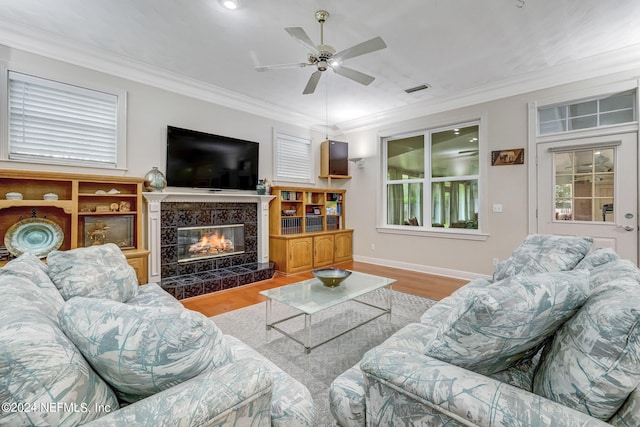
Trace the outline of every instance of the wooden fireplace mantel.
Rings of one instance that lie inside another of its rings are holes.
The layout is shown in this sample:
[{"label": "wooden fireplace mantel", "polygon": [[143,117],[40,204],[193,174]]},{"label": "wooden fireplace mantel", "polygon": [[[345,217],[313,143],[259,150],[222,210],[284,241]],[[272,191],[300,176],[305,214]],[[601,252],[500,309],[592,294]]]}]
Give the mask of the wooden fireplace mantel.
[{"label": "wooden fireplace mantel", "polygon": [[161,192],[142,192],[147,204],[147,219],[148,247],[150,251],[148,275],[150,283],[161,281],[161,202],[186,202],[235,203],[256,203],[258,212],[258,219],[257,223],[258,231],[258,262],[265,263],[269,262],[269,203],[275,197],[270,195],[259,195],[249,192],[220,192],[198,191],[179,191],[165,190]]}]

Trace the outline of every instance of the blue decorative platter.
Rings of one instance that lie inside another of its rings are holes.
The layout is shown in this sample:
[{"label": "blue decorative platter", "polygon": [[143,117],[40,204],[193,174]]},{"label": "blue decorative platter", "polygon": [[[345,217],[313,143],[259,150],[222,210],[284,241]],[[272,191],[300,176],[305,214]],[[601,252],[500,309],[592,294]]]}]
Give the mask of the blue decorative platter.
[{"label": "blue decorative platter", "polygon": [[15,256],[19,256],[25,253],[29,253],[43,259],[49,253],[59,248],[64,240],[64,234],[61,228],[54,222],[50,220],[42,218],[26,218],[12,225],[5,234],[4,243],[8,251]]}]

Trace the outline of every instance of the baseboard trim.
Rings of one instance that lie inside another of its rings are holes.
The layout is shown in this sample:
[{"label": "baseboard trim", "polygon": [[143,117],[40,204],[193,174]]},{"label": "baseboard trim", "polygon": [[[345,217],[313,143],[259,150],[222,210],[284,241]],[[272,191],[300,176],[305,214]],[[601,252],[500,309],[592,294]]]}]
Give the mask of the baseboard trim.
[{"label": "baseboard trim", "polygon": [[454,278],[467,280],[471,280],[479,278],[492,278],[484,274],[470,272],[443,268],[397,261],[370,257],[354,255],[353,259],[355,261],[377,265],[397,268],[431,274]]}]

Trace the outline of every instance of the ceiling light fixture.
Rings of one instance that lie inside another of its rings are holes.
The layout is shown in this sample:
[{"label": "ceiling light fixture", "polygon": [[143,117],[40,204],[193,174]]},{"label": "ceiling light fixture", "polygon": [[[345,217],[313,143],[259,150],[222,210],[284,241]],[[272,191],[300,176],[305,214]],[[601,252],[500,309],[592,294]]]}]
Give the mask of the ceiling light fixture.
[{"label": "ceiling light fixture", "polygon": [[235,10],[239,8],[239,1],[237,0],[219,0],[221,5],[225,8],[231,10]]}]

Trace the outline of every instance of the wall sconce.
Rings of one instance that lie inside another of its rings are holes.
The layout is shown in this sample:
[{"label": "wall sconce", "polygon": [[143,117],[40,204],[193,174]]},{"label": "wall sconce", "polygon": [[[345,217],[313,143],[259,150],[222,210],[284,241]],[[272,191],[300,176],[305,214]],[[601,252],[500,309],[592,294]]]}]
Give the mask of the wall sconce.
[{"label": "wall sconce", "polygon": [[348,160],[354,163],[359,169],[363,169],[365,165],[365,159],[363,158],[349,158]]}]

